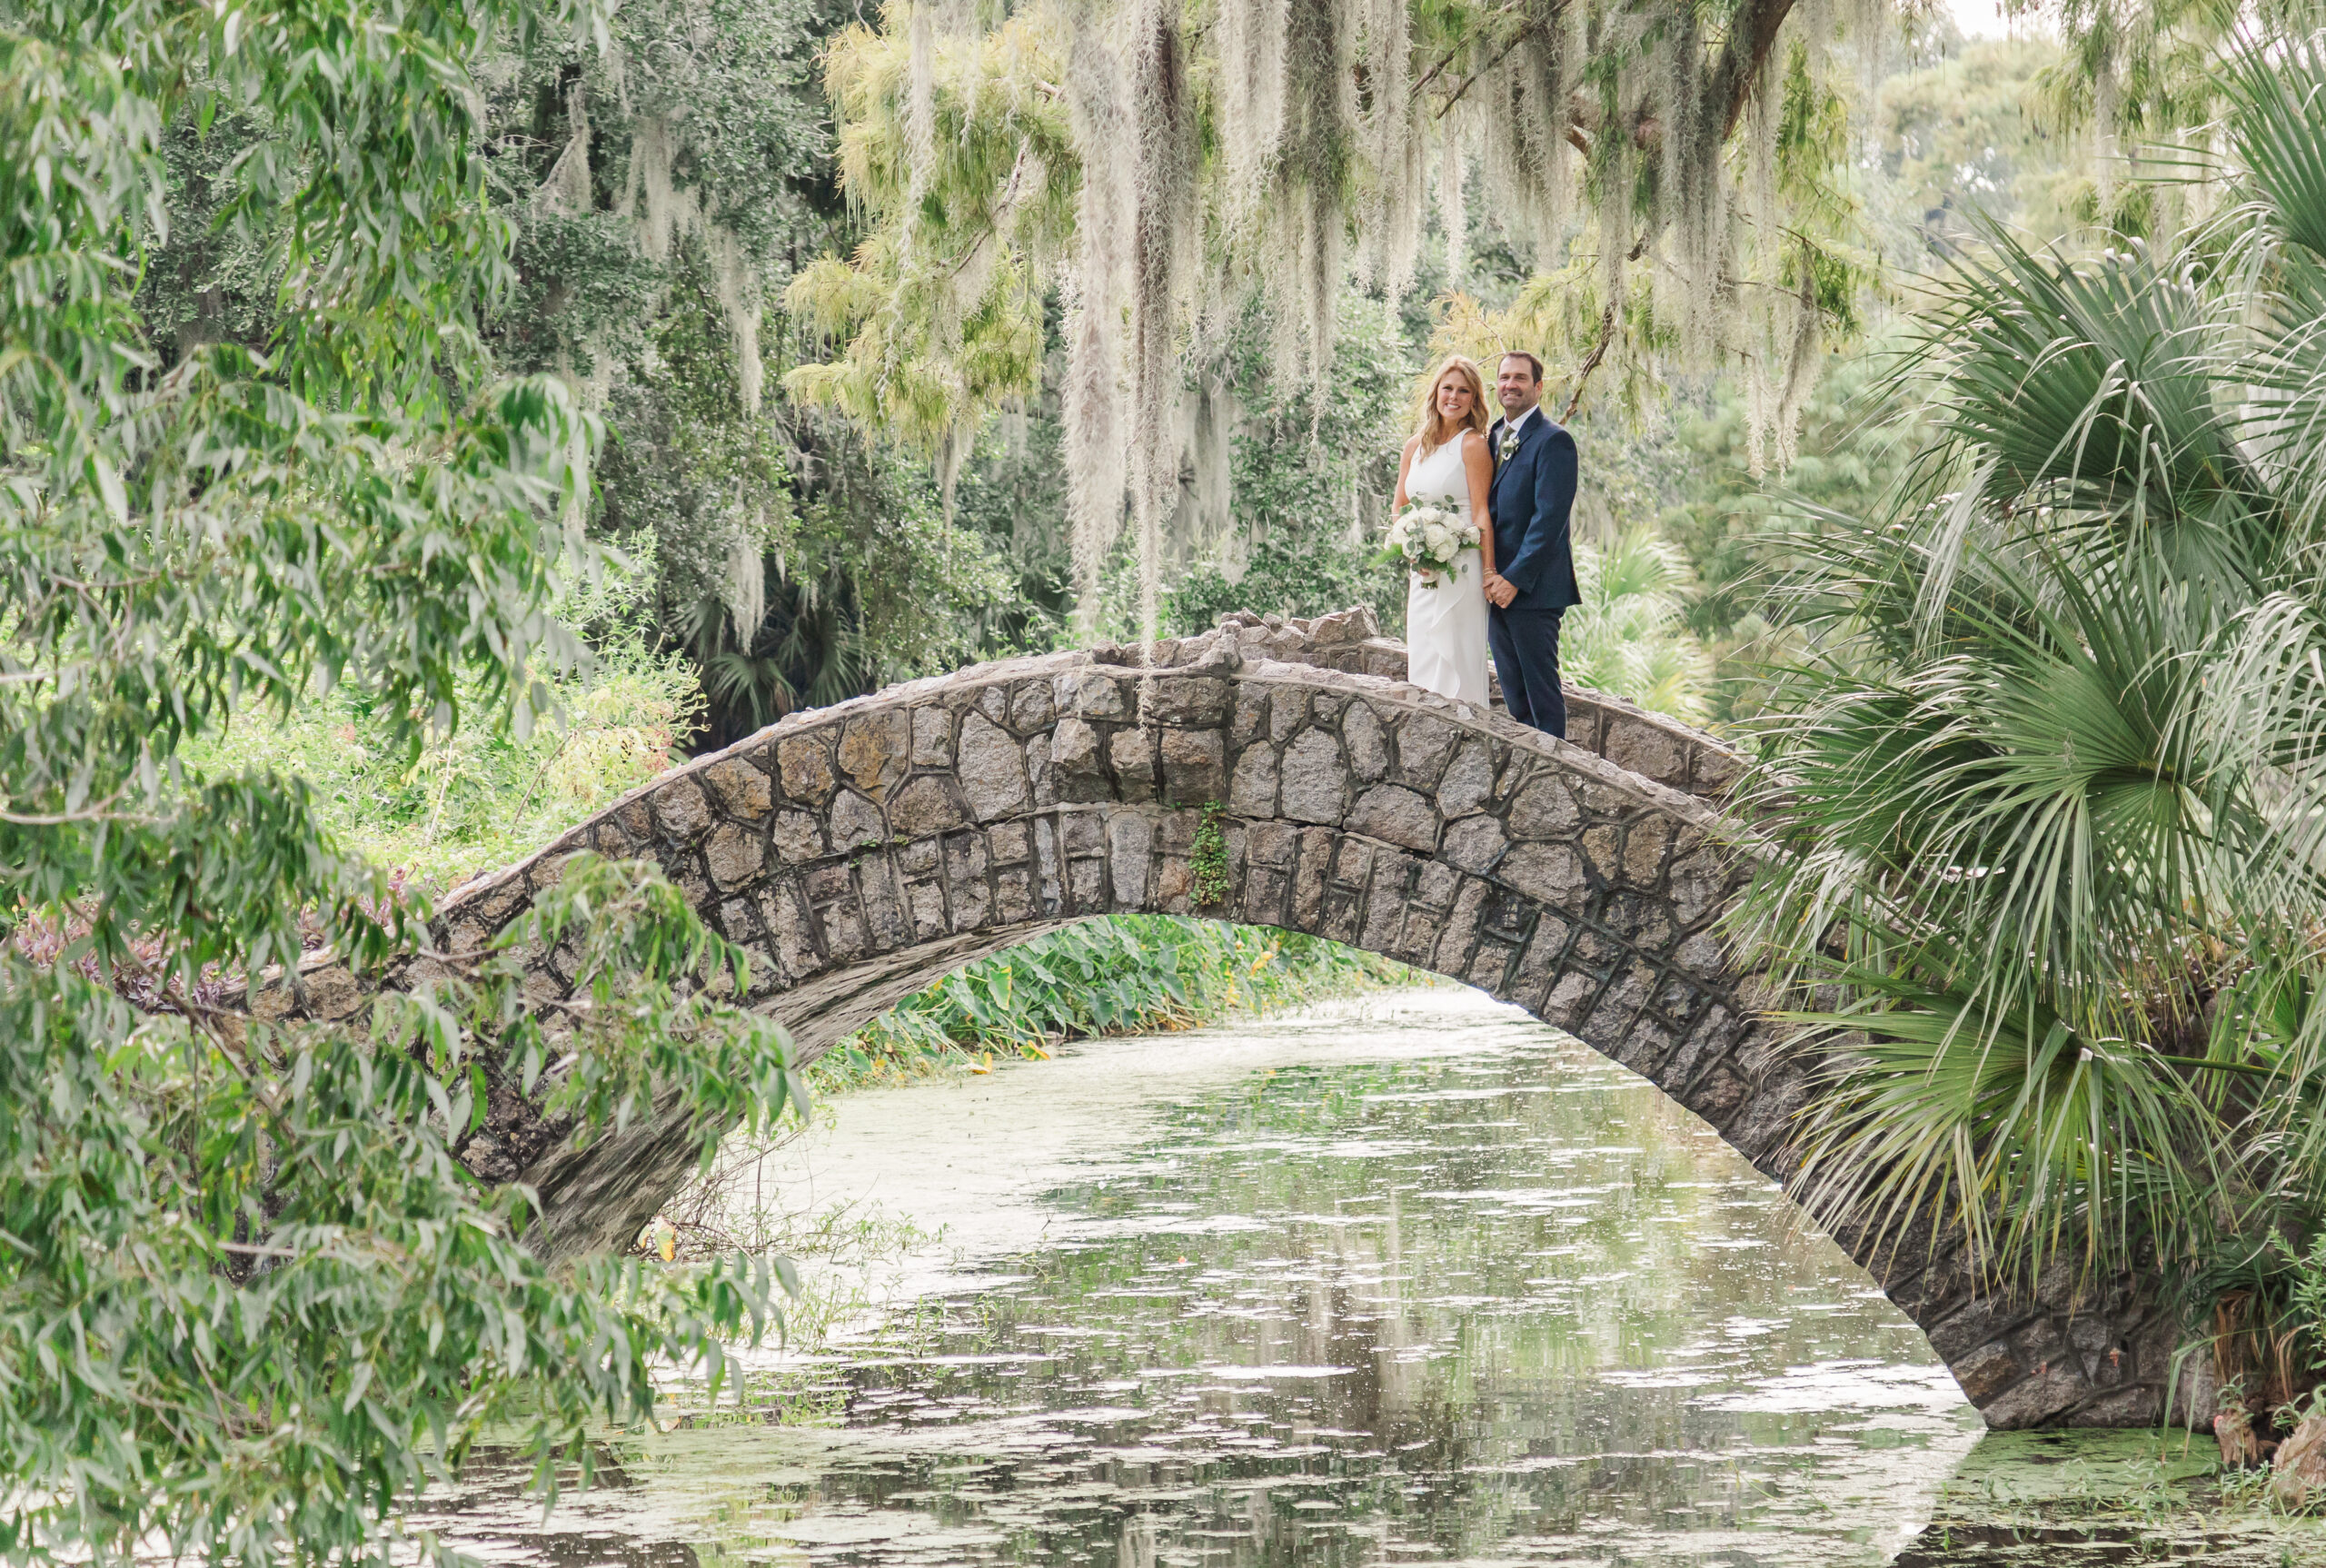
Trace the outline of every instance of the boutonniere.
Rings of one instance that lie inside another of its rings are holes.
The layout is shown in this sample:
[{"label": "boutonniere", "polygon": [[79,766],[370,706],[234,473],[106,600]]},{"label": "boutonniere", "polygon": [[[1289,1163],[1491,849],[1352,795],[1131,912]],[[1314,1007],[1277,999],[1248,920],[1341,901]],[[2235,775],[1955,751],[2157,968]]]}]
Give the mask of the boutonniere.
[{"label": "boutonniere", "polygon": [[1500,436],[1499,453],[1500,459],[1506,461],[1516,452],[1518,442],[1518,432],[1515,426],[1506,425]]}]

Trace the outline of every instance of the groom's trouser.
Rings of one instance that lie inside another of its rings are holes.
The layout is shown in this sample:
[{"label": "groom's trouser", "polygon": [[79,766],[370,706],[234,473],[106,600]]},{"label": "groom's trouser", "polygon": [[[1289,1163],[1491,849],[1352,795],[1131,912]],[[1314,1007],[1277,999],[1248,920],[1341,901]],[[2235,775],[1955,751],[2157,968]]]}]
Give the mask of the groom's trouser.
[{"label": "groom's trouser", "polygon": [[1562,739],[1566,735],[1566,714],[1558,666],[1558,637],[1564,610],[1508,609],[1488,605],[1488,636],[1507,712],[1516,720]]}]

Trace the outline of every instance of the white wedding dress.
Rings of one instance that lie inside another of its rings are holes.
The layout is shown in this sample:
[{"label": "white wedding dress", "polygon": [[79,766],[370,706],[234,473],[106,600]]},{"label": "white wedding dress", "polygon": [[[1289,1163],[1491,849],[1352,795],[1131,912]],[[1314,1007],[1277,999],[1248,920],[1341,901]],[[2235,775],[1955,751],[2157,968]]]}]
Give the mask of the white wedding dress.
[{"label": "white wedding dress", "polygon": [[[1473,547],[1460,551],[1455,570],[1429,587],[1418,573],[1409,576],[1407,629],[1410,683],[1483,708],[1488,702],[1486,600],[1484,597],[1481,552]],[[1415,458],[1405,479],[1408,502],[1433,506],[1469,521],[1469,484],[1458,438]]]}]

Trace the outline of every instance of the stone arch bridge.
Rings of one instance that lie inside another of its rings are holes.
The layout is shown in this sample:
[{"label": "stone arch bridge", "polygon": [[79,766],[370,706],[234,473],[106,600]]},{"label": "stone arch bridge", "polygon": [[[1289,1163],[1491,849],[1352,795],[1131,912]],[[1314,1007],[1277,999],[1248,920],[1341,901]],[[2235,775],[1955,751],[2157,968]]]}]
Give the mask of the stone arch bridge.
[{"label": "stone arch bridge", "polygon": [[[440,940],[476,943],[519,909],[573,851],[656,858],[707,918],[754,954],[752,1003],[785,1024],[806,1060],[952,968],[1081,918],[1130,911],[1205,915],[1327,937],[1473,984],[1568,1032],[1662,1087],[1774,1179],[1791,1175],[1786,1135],[1814,1093],[1807,1068],[1763,1026],[1715,928],[1744,873],[1724,849],[1719,807],[1742,759],[1715,739],[1612,699],[1570,692],[1570,743],[1405,684],[1405,653],[1360,610],[1306,621],[1231,615],[1215,632],[1158,646],[1150,726],[1139,724],[1139,650],[1115,646],[979,666],[800,714],[656,779],[522,864],[466,886],[442,904]],[[2064,1276],[2018,1300],[1983,1292],[1956,1245],[1930,1245],[1927,1231],[1884,1253],[1839,1239],[1929,1339],[1992,1425],[2144,1424],[2159,1418],[2176,1328],[2126,1282],[2077,1295]],[[532,1182],[544,1201],[543,1250],[557,1256],[625,1245],[693,1168],[682,1119],[673,1109],[580,1151],[505,1087],[462,1156],[481,1177]],[[353,978],[328,961],[253,999],[259,1010],[337,1017],[361,1003]],[[1189,862],[1204,803],[1226,803],[1227,898],[1198,909]]]}]

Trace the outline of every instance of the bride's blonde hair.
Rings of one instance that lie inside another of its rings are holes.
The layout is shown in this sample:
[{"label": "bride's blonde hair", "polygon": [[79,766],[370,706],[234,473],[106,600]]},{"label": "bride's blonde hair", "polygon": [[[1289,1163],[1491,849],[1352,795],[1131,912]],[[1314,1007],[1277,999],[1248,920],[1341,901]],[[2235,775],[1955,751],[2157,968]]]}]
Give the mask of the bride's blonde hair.
[{"label": "bride's blonde hair", "polygon": [[[1451,440],[1457,440],[1462,429],[1474,429],[1483,436],[1490,427],[1484,379],[1478,365],[1465,355],[1449,355],[1432,372],[1422,389],[1417,410],[1417,429],[1421,452],[1428,453]],[[1458,426],[1451,428],[1437,408],[1439,388],[1448,372],[1459,374],[1473,394],[1469,417]]]}]

